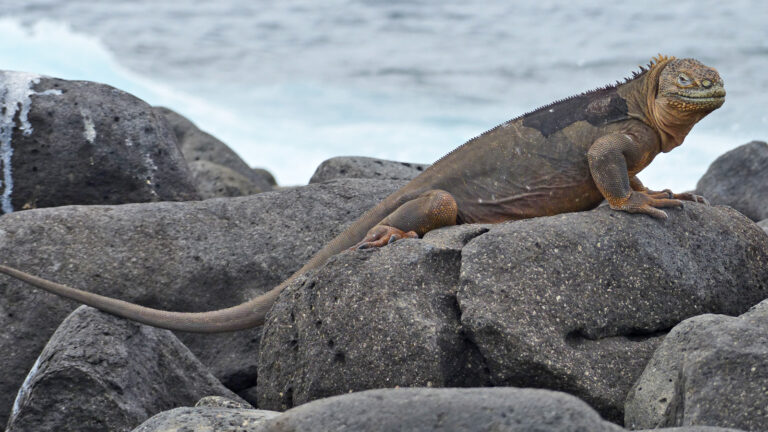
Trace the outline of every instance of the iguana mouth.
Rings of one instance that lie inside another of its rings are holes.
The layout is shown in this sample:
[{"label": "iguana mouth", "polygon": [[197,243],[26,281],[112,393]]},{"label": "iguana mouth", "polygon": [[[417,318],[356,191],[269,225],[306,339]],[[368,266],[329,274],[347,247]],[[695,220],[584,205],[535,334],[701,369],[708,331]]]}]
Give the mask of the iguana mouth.
[{"label": "iguana mouth", "polygon": [[675,94],[674,96],[687,101],[696,102],[700,102],[717,101],[722,100],[726,97],[723,95],[717,95],[713,96],[711,95],[693,96],[687,95]]}]

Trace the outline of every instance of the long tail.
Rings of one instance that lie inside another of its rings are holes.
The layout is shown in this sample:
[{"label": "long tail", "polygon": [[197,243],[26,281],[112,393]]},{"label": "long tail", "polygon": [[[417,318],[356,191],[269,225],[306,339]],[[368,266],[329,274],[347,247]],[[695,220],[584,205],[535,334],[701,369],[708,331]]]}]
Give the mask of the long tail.
[{"label": "long tail", "polygon": [[398,191],[388,197],[366,213],[314,255],[303,267],[276,287],[264,294],[233,307],[207,312],[172,312],[149,308],[128,302],[80,290],[46,280],[7,266],[0,265],[0,272],[52,293],[71,299],[106,312],[152,326],[174,330],[202,333],[213,333],[234,331],[258,326],[263,324],[267,313],[283,289],[293,280],[300,275],[323,264],[330,257],[356,244],[366,233],[371,228],[398,206],[400,195]]}]

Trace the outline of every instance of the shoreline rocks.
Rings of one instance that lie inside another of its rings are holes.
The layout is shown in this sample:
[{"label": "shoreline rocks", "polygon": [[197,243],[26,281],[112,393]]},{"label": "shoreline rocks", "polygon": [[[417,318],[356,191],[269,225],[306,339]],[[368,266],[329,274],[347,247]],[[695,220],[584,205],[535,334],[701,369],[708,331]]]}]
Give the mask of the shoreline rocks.
[{"label": "shoreline rocks", "polygon": [[[758,430],[767,428],[764,372],[768,350],[768,247],[765,178],[768,144],[754,141],[720,157],[699,184],[700,192],[715,202],[729,203],[759,224],[726,207],[686,203],[665,221],[603,209],[493,225],[464,225],[432,231],[422,239],[406,239],[380,249],[343,252],[290,284],[273,308],[264,328],[219,335],[171,334],[80,307],[61,323],[76,305],[5,277],[0,278],[0,345],[5,373],[0,378],[0,423],[13,413],[7,430],[127,430],[163,410],[136,429],[145,432],[175,428],[246,431],[370,429],[373,425],[399,429],[470,430],[485,427],[503,430],[625,430],[609,421],[635,427],[686,425],[669,431],[726,431],[703,424]],[[310,185],[279,189],[268,172],[250,167],[223,143],[171,110],[151,107],[127,93],[99,84],[0,71],[0,98],[5,106],[0,144],[0,219],[1,262],[79,288],[166,310],[192,311],[218,309],[240,303],[276,286],[362,213],[424,170],[428,166],[356,157],[334,158],[319,167]],[[261,408],[288,409],[285,413],[251,409],[248,402]]]},{"label": "shoreline rocks", "polygon": [[317,399],[353,391],[400,386],[500,386],[545,388],[569,392],[588,402],[609,421],[622,422],[625,396],[668,330],[686,318],[708,312],[738,314],[768,296],[768,237],[753,223],[732,209],[687,203],[683,209],[671,211],[665,222],[602,208],[590,211],[491,225],[465,225],[434,230],[419,240],[403,240],[379,250],[350,252],[334,256],[325,266],[288,286],[269,314],[260,348],[258,392],[258,407],[281,410]]},{"label": "shoreline rocks", "polygon": [[[309,257],[350,222],[403,183],[348,179],[244,197],[211,199],[206,201],[129,204],[117,206],[70,206],[17,212],[0,217],[0,253],[3,263],[70,286],[165,310],[200,311],[229,307],[249,299],[272,288],[304,264]],[[5,373],[0,378],[0,421],[9,413],[15,393],[49,337],[76,304],[2,275],[0,303],[0,349],[4,354]],[[261,328],[213,335],[180,333],[179,337],[218,378],[236,392],[245,392],[255,385],[257,356]]]}]

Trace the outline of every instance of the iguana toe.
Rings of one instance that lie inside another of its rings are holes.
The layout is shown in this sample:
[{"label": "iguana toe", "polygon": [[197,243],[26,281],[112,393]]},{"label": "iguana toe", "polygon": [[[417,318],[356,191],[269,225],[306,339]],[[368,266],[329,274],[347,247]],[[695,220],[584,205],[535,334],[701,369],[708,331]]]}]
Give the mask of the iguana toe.
[{"label": "iguana toe", "polygon": [[710,205],[709,201],[703,196],[690,193],[682,193],[678,194],[674,194],[674,198],[679,200],[690,201],[703,204]]},{"label": "iguana toe", "polygon": [[418,234],[414,231],[405,232],[397,228],[383,225],[378,225],[369,231],[365,238],[349,250],[358,249],[365,249],[377,247],[382,247],[404,238],[417,238]]}]

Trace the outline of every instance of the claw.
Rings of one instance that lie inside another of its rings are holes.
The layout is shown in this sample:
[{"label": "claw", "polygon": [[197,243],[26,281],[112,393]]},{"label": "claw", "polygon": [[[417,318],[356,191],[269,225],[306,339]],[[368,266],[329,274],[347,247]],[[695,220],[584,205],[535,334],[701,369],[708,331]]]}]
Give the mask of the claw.
[{"label": "claw", "polygon": [[382,247],[404,238],[417,238],[418,234],[414,231],[404,232],[402,230],[392,227],[379,225],[379,226],[372,228],[365,237],[357,244],[351,247],[350,250],[356,250],[380,247]]}]

